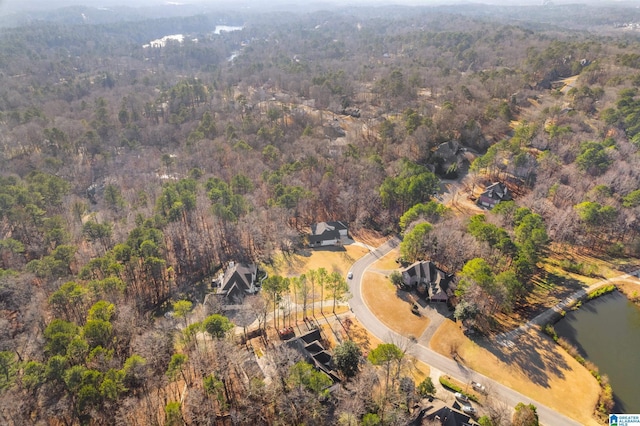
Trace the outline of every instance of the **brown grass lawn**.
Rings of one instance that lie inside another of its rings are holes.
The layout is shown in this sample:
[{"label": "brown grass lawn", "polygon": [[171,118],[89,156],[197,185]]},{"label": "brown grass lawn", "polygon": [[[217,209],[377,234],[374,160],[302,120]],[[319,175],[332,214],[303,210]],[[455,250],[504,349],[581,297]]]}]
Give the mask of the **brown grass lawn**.
[{"label": "brown grass lawn", "polygon": [[[348,306],[344,305],[336,305],[335,310],[335,316],[333,310],[333,300],[325,300],[321,311],[319,304],[313,311],[309,305],[306,315],[307,317],[311,318],[315,317],[318,321],[325,321],[323,320],[332,321],[336,315],[341,315],[349,310]],[[302,310],[302,306],[300,304],[297,312],[290,314],[292,323],[297,318],[299,323],[304,323],[304,314]]]},{"label": "brown grass lawn", "polygon": [[371,267],[372,269],[385,270],[397,270],[402,266],[395,260],[400,257],[400,252],[399,248],[395,248],[382,258],[375,262]]},{"label": "brown grass lawn", "polygon": [[629,282],[620,282],[622,281],[614,283],[620,292],[624,294],[628,299],[636,304],[640,305],[640,284],[636,284]]},{"label": "brown grass lawn", "polygon": [[362,350],[363,356],[367,356],[370,350],[378,346],[382,341],[368,332],[353,315],[343,316],[338,320],[333,317],[331,324],[323,324],[322,329],[328,341],[329,349],[334,349],[341,341],[350,340],[354,341]]},{"label": "brown grass lawn", "polygon": [[412,369],[411,374],[417,387],[418,385],[430,375],[430,366],[419,360],[412,358]]},{"label": "brown grass lawn", "polygon": [[350,231],[351,236],[356,240],[363,243],[373,247],[377,247],[383,244],[388,240],[388,237],[382,235],[375,231],[371,230],[363,229],[355,231]]},{"label": "brown grass lawn", "polygon": [[[579,250],[572,246],[563,244],[552,243],[550,247],[550,252],[543,264],[544,269],[550,273],[554,273],[562,277],[569,279],[573,279],[585,284],[589,285],[601,280],[611,278],[623,274],[622,270],[635,269],[631,259],[621,258],[621,259],[598,256]],[[567,261],[575,265],[583,264],[584,274],[567,271],[563,269],[561,263],[563,261]]]},{"label": "brown grass lawn", "polygon": [[355,342],[361,348],[362,352],[365,357],[368,355],[369,351],[375,348],[383,342],[379,339],[367,331],[355,317],[351,318],[350,317],[351,323],[347,325],[349,338]]},{"label": "brown grass lawn", "polygon": [[[353,245],[349,245],[342,247],[329,247],[321,249],[305,250],[291,255],[279,254],[274,260],[272,265],[265,267],[268,274],[290,277],[298,276],[311,270],[323,267],[329,272],[339,271],[346,278],[348,271],[356,260],[368,253],[367,249]],[[333,319],[333,301],[329,291],[322,292],[317,284],[315,290],[310,294],[306,316],[316,318],[323,322],[323,315],[329,320]],[[280,318],[281,324],[292,325],[303,323],[302,300],[297,300],[294,294],[290,294],[291,301],[300,305],[296,312],[290,312],[286,318]],[[322,313],[318,304],[312,312],[312,302],[319,303],[322,295],[324,295]],[[348,311],[348,306],[336,306],[336,315]]]},{"label": "brown grass lawn", "polygon": [[388,278],[381,274],[372,272],[366,272],[363,278],[362,295],[365,302],[374,315],[390,328],[403,336],[419,338],[429,324],[429,320],[424,317],[419,317],[411,313],[412,302],[410,300],[411,295],[409,293],[398,291]]},{"label": "brown grass lawn", "polygon": [[467,217],[478,214],[482,214],[486,211],[484,210],[472,201],[467,198],[469,193],[461,189],[456,197],[451,199],[445,206],[451,209],[455,214],[460,216]]},{"label": "brown grass lawn", "polygon": [[597,382],[590,373],[549,338],[536,331],[531,332],[520,337],[513,348],[505,348],[492,342],[482,341],[476,343],[464,336],[460,329],[454,322],[446,320],[434,335],[430,343],[431,348],[444,355],[451,357],[452,351],[457,350],[458,358],[462,364],[526,395],[586,425],[595,425],[599,424],[592,416],[597,402],[600,389]]},{"label": "brown grass lawn", "polygon": [[271,274],[291,277],[300,275],[310,270],[317,269],[323,267],[329,272],[337,271],[346,276],[347,273],[352,264],[361,257],[368,253],[368,249],[353,245],[349,245],[342,247],[330,247],[315,249],[306,249],[298,253],[291,255],[278,254],[275,258],[271,266],[266,267],[268,273]]}]

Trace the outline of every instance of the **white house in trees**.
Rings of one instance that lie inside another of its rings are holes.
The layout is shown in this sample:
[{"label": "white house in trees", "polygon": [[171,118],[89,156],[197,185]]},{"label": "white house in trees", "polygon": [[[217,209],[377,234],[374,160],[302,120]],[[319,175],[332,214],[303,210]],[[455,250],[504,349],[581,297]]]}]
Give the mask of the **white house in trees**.
[{"label": "white house in trees", "polygon": [[333,246],[340,245],[344,240],[348,238],[348,225],[344,222],[336,221],[334,222],[321,222],[311,226],[311,233],[309,236],[309,246],[312,247]]}]

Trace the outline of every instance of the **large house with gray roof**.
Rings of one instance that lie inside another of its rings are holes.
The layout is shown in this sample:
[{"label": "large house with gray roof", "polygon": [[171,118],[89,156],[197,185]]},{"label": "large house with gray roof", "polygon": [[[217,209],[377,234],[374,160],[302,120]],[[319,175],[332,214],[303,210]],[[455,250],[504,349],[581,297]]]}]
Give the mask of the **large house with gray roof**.
[{"label": "large house with gray roof", "polygon": [[228,267],[218,281],[219,288],[217,294],[222,295],[228,303],[241,303],[246,295],[255,294],[259,289],[257,282],[257,264],[249,264],[230,262]]},{"label": "large house with gray roof", "polygon": [[430,261],[421,261],[414,263],[401,271],[403,282],[405,288],[414,289],[419,293],[429,298],[430,301],[439,302],[448,302],[450,298],[454,296],[453,275],[448,274],[436,267],[434,263]]}]

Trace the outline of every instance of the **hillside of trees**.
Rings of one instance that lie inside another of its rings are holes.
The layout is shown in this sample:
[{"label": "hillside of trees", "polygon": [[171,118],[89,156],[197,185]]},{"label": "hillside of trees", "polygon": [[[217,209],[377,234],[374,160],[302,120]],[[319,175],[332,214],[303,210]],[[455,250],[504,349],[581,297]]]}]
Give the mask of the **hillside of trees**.
[{"label": "hillside of trees", "polygon": [[[270,263],[278,252],[292,253],[304,246],[309,225],[324,220],[345,220],[353,231],[372,230],[384,235],[402,233],[405,260],[430,258],[460,278],[458,319],[473,319],[479,329],[489,329],[495,312],[510,312],[522,299],[551,241],[607,257],[640,255],[640,54],[640,33],[614,24],[633,21],[638,9],[585,7],[532,8],[478,6],[470,8],[351,7],[331,12],[210,12],[189,16],[138,17],[77,21],[78,9],[59,11],[50,19],[0,29],[0,422],[4,424],[290,424],[352,424],[348,414],[363,424],[407,424],[406,406],[399,403],[412,388],[402,378],[404,351],[395,345],[372,351],[359,370],[347,361],[340,390],[327,394],[325,379],[285,350],[272,354],[279,368],[270,382],[246,379],[247,350],[226,337],[231,326],[218,306],[209,306],[199,319],[190,314],[209,278],[228,261]],[[516,183],[520,197],[485,215],[462,217],[435,202],[443,180],[468,176],[480,185],[501,179]],[[450,142],[469,155],[443,158],[438,147]],[[169,40],[163,48],[142,46],[172,33],[185,35],[182,42]],[[345,357],[361,358],[357,347],[337,350]],[[561,90],[555,82],[574,75],[575,83]],[[217,25],[238,26],[234,31],[215,31]]]}]

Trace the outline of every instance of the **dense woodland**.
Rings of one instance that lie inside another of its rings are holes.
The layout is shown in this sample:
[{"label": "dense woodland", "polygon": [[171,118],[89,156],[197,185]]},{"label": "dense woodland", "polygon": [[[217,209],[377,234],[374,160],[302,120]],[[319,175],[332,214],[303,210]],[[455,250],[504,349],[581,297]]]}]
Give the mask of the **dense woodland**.
[{"label": "dense woodland", "polygon": [[[0,29],[0,423],[11,424],[407,424],[407,396],[416,392],[404,376],[405,360],[402,344],[380,345],[358,369],[359,347],[339,347],[344,382],[328,394],[324,377],[284,349],[268,354],[278,368],[267,383],[246,372],[247,350],[226,338],[231,325],[216,306],[207,306],[200,319],[190,316],[199,285],[230,260],[269,263],[277,253],[301,249],[310,224],[324,220],[346,220],[354,232],[364,228],[386,234],[403,233],[402,254],[407,262],[428,257],[459,277],[457,317],[489,333],[493,313],[510,311],[522,300],[551,241],[608,256],[640,255],[640,53],[639,33],[616,25],[640,20],[638,9],[572,7],[350,8],[333,12],[209,12],[193,16],[146,19],[134,14],[116,20],[90,8],[58,10],[50,19]],[[520,196],[485,215],[464,218],[436,202],[442,180],[467,176],[479,187],[496,180],[510,181]],[[254,308],[265,314],[291,281],[282,280]],[[467,154],[452,162],[438,155],[438,146],[453,141]],[[184,34],[184,41],[144,49],[143,44],[170,34]],[[577,74],[576,84],[560,92],[552,83]],[[216,25],[242,26],[242,30],[216,33]],[[299,280],[289,291],[302,292]],[[509,421],[496,416],[490,425]],[[173,309],[175,320],[162,316]]]}]

